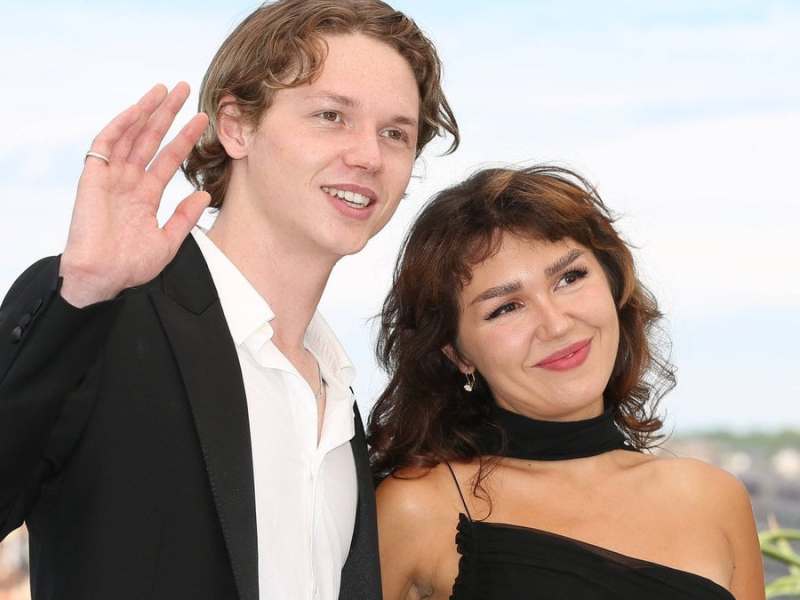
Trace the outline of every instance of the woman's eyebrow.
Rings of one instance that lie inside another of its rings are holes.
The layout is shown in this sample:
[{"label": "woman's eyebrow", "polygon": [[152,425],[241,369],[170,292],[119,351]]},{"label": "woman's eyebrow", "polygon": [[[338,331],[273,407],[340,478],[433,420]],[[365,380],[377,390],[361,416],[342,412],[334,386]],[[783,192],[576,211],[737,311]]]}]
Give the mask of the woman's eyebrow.
[{"label": "woman's eyebrow", "polygon": [[496,286],[487,289],[481,293],[470,302],[471,305],[494,298],[518,292],[522,287],[521,281],[517,280],[515,281],[509,282]]},{"label": "woman's eyebrow", "polygon": [[[508,282],[487,289],[482,292],[471,301],[470,305],[485,301],[494,298],[511,294],[518,292],[522,288],[522,284],[520,280]],[[585,253],[581,250],[573,249],[545,268],[545,274],[549,277],[565,268]]]},{"label": "woman's eyebrow", "polygon": [[569,252],[555,261],[544,270],[545,275],[549,277],[559,272],[583,255],[583,251],[577,249],[573,249]]}]

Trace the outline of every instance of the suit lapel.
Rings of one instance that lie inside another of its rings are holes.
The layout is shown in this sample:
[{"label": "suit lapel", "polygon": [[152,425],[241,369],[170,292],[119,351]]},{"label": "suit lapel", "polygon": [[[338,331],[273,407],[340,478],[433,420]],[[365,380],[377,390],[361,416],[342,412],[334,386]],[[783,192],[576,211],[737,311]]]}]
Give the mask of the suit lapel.
[{"label": "suit lapel", "polygon": [[377,523],[374,484],[370,468],[364,429],[357,404],[354,403],[355,434],[350,443],[354,458],[358,485],[358,500],[355,527],[348,557],[342,571],[339,600],[378,600],[382,598],[378,551]]},{"label": "suit lapel", "polygon": [[258,600],[258,567],[255,498],[248,412],[241,372],[235,348],[215,289],[202,254],[193,238],[189,235],[173,261],[162,273],[163,293],[155,289],[150,293],[175,355],[190,403],[213,495],[229,555],[240,600]]}]

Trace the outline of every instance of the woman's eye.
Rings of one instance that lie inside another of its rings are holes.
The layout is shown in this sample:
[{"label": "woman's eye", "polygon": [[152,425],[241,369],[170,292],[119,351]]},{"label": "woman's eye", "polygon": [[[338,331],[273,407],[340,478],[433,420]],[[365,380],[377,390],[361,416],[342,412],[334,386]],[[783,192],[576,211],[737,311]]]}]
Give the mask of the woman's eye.
[{"label": "woman's eye", "polygon": [[491,320],[496,318],[502,315],[513,311],[517,309],[517,304],[513,302],[510,302],[502,305],[493,311],[487,316],[487,320]]},{"label": "woman's eye", "polygon": [[589,272],[585,269],[573,269],[563,274],[558,283],[556,287],[557,288],[568,286],[572,285],[578,281],[584,278]]}]

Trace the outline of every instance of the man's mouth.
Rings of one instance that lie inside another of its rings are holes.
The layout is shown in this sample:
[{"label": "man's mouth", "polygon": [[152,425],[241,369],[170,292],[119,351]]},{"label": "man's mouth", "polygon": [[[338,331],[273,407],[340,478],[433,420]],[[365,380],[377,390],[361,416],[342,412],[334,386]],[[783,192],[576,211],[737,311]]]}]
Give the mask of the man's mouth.
[{"label": "man's mouth", "polygon": [[365,208],[370,204],[371,200],[370,198],[357,192],[346,190],[342,190],[335,187],[323,186],[320,188],[326,193],[342,200],[350,206],[357,209],[361,209]]}]

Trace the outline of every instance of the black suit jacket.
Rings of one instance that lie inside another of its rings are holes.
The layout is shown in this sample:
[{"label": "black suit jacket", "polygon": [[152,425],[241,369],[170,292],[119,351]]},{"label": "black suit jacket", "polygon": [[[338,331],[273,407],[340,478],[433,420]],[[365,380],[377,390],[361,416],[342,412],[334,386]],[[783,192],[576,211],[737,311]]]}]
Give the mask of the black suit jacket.
[{"label": "black suit jacket", "polygon": [[[245,394],[236,351],[207,267],[191,235],[168,267],[150,284],[124,292],[118,299],[78,310],[63,301],[58,292],[58,258],[42,259],[16,280],[0,309],[0,539],[25,521],[30,533],[32,590],[34,599],[129,599],[258,600],[257,534],[249,424]],[[380,598],[375,502],[362,424],[356,407],[356,435],[351,442],[359,483],[356,525],[349,556],[342,573],[341,600],[374,600]]]}]

